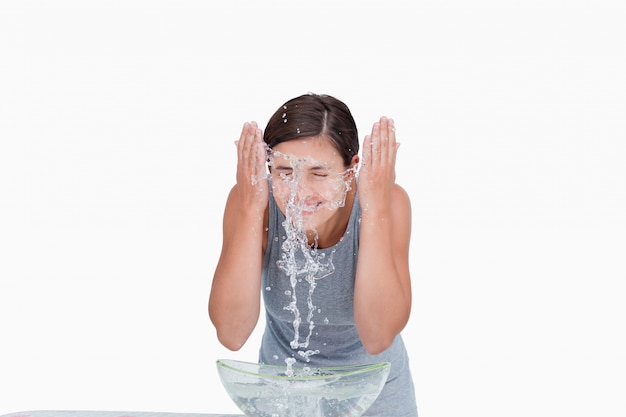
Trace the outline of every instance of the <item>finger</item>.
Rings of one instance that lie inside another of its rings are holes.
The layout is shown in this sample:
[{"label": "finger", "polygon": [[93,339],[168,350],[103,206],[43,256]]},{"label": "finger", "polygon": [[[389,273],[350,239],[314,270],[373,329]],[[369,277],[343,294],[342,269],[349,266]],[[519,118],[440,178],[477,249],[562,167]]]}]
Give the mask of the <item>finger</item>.
[{"label": "finger", "polygon": [[244,124],[240,138],[237,144],[238,148],[238,180],[243,184],[251,182],[253,177],[257,178],[257,159],[256,155],[257,151],[256,142],[257,129],[259,130],[255,122],[248,122]]},{"label": "finger", "polygon": [[388,125],[387,129],[389,141],[389,147],[388,149],[389,153],[388,158],[389,156],[388,162],[395,166],[395,162],[398,148],[399,144],[397,141],[396,136],[395,121],[389,117],[388,121]]},{"label": "finger", "polygon": [[380,136],[381,132],[381,126],[380,122],[375,122],[372,129],[371,141],[371,145],[370,147],[371,151],[370,166],[373,168],[377,167],[380,161],[380,150],[381,140]]},{"label": "finger", "polygon": [[393,182],[395,182],[396,175],[395,172],[395,168],[397,153],[400,144],[401,143],[397,142],[396,136],[395,121],[390,118],[388,126],[389,142],[389,165],[391,172],[391,177]]},{"label": "finger", "polygon": [[256,157],[256,165],[255,163],[256,170],[255,174],[260,181],[265,175],[266,171],[267,154],[266,152],[265,143],[263,140],[263,135],[261,129],[257,127],[255,130],[255,135]]},{"label": "finger", "polygon": [[362,161],[361,165],[364,166],[369,166],[371,162],[372,144],[372,140],[371,135],[366,135],[363,144]]},{"label": "finger", "polygon": [[380,142],[379,146],[380,150],[380,163],[385,164],[389,162],[390,148],[389,121],[384,115],[380,120]]},{"label": "finger", "polygon": [[396,141],[396,135],[395,122],[392,118],[388,118],[387,121],[387,131],[388,137],[392,145],[392,149],[395,145]]},{"label": "finger", "polygon": [[255,122],[250,122],[245,125],[245,130],[242,136],[243,143],[242,150],[242,156],[244,161],[247,161],[247,164],[254,163],[254,153],[256,150],[255,146],[256,142],[256,132],[258,128]]},{"label": "finger", "polygon": [[250,124],[247,122],[245,122],[242,128],[242,129],[239,140],[235,142],[237,143],[238,160],[242,163],[243,163],[245,153],[246,141]]}]

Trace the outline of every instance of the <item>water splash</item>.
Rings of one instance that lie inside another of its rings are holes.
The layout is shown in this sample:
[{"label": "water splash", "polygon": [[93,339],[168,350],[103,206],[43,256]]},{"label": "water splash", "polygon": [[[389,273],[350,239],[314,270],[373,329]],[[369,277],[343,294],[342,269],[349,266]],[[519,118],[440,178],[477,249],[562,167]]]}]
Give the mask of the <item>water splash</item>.
[{"label": "water splash", "polygon": [[[311,357],[320,351],[308,349],[315,325],[314,313],[322,311],[313,304],[313,295],[317,285],[316,281],[332,274],[335,269],[333,262],[334,250],[327,254],[318,252],[318,237],[316,229],[307,230],[313,236],[309,239],[303,213],[319,211],[323,208],[332,210],[345,206],[346,197],[350,187],[350,180],[346,179],[349,173],[356,172],[354,168],[338,173],[332,172],[326,164],[309,158],[296,158],[274,151],[269,153],[268,160],[269,167],[274,166],[275,157],[279,157],[288,162],[290,169],[287,173],[283,172],[272,176],[272,185],[275,189],[275,197],[283,200],[286,220],[282,223],[287,237],[283,240],[281,259],[277,261],[277,265],[289,279],[291,290],[288,294],[291,298],[289,304],[283,308],[294,315],[293,321],[294,337],[290,344],[291,348],[297,351],[299,357],[308,363]],[[302,276],[308,285],[306,322],[308,327],[307,335],[301,338],[300,331],[302,317],[298,307],[296,287]],[[306,186],[314,196],[311,200],[316,202],[313,207],[307,201],[307,195],[302,195],[302,189]],[[309,169],[312,165],[318,168],[323,174],[318,173],[309,179]]]}]

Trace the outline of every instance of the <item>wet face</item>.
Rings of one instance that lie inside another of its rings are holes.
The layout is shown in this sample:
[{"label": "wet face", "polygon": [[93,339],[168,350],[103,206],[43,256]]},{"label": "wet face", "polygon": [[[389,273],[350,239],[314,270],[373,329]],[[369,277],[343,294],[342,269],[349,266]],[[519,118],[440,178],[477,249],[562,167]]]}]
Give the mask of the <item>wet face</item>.
[{"label": "wet face", "polygon": [[307,230],[314,229],[319,225],[328,220],[339,208],[344,206],[347,192],[351,188],[354,177],[352,168],[356,163],[349,167],[344,166],[342,157],[330,141],[322,137],[314,137],[292,140],[278,144],[272,150],[272,155],[270,159],[270,168],[274,196],[278,206],[285,215],[293,221],[295,225]]}]

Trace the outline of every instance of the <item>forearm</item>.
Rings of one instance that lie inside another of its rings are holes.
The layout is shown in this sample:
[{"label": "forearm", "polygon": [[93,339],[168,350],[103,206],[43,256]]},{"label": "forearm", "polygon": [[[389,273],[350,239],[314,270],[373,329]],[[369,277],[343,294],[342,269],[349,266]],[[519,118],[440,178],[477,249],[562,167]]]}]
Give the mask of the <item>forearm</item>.
[{"label": "forearm", "polygon": [[411,306],[411,288],[407,289],[408,273],[404,262],[398,262],[399,257],[404,260],[402,255],[394,254],[393,232],[390,211],[374,213],[363,212],[361,224],[360,241],[355,286],[354,315],[358,333],[366,349],[372,353],[377,353],[385,349],[390,345],[394,338],[405,326],[409,318]]},{"label": "forearm", "polygon": [[209,303],[209,311],[210,317],[217,331],[218,338],[223,345],[232,350],[238,350],[245,342],[254,329],[258,320],[260,307],[260,284],[262,265],[262,247],[263,229],[262,216],[238,216],[228,243],[223,249],[214,275]]}]

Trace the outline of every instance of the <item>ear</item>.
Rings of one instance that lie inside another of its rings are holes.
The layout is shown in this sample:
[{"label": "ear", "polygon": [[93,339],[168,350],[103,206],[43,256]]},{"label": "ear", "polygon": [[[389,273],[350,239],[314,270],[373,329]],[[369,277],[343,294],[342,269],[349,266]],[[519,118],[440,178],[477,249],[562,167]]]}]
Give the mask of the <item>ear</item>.
[{"label": "ear", "polygon": [[354,155],[352,158],[351,162],[346,171],[347,173],[347,178],[351,178],[355,176],[356,172],[360,159],[358,155]]},{"label": "ear", "polygon": [[359,155],[354,155],[352,158],[349,168],[352,169],[354,169],[358,164],[360,160]]}]

